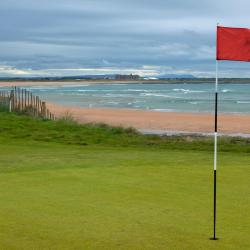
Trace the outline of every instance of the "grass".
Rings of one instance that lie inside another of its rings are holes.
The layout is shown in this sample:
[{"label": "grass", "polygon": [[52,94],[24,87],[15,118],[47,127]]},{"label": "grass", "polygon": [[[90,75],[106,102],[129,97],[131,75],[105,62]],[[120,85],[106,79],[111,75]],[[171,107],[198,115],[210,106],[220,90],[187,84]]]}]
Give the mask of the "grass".
[{"label": "grass", "polygon": [[113,128],[102,125],[93,126],[89,125],[82,126],[66,121],[53,122],[34,120],[30,118],[0,112],[0,201],[0,249],[204,249],[250,249],[249,186],[250,161],[248,140],[221,138],[218,177],[218,235],[221,239],[215,242],[208,239],[212,233],[212,185],[213,175],[212,166],[213,162],[212,139],[174,137],[164,138],[140,135],[130,129]]},{"label": "grass", "polygon": [[[119,146],[124,147],[142,148],[153,149],[151,148],[160,149],[194,150],[205,151],[213,151],[213,138],[195,136],[181,136],[163,137],[151,135],[141,135],[131,128],[111,127],[104,124],[96,124],[80,125],[71,120],[67,120],[63,119],[58,121],[54,121],[34,119],[30,117],[26,116],[11,114],[2,112],[0,122],[0,138],[4,139],[7,141],[14,139],[15,141],[20,140],[30,141],[53,142],[71,145],[94,146],[94,145],[115,147]],[[250,153],[250,139],[233,138],[227,137],[221,137],[218,150],[226,152],[243,152]]]}]

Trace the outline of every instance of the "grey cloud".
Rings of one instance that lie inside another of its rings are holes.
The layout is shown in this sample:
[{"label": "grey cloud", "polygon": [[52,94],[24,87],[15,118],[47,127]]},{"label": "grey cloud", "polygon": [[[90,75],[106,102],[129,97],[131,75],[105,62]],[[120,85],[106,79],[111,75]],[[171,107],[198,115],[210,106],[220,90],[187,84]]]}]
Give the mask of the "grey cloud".
[{"label": "grey cloud", "polygon": [[[90,67],[94,68],[111,66],[116,67],[135,67],[139,68],[145,65],[167,66],[181,70],[189,70],[195,72],[212,72],[214,68],[215,38],[215,27],[217,21],[229,26],[250,26],[248,19],[248,11],[250,4],[240,0],[236,3],[232,1],[216,1],[178,0],[174,1],[160,0],[151,1],[145,0],[125,0],[74,0],[70,1],[62,0],[45,0],[41,1],[27,0],[11,0],[0,2],[0,52],[0,63],[23,69],[31,68],[38,69]],[[239,64],[236,74],[241,70],[245,70],[246,66]],[[225,70],[232,73],[230,64],[225,64]]]}]

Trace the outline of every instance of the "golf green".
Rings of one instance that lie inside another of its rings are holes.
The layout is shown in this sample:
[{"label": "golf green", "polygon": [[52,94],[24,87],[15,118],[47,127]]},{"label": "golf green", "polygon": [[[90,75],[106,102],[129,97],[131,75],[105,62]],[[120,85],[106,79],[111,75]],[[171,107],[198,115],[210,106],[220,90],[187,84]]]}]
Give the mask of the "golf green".
[{"label": "golf green", "polygon": [[250,189],[249,183],[250,169],[249,140],[236,138],[219,138],[218,173],[218,221],[217,225],[218,241],[209,240],[213,233],[213,139],[206,138],[142,136],[131,129],[114,128],[101,125],[90,125],[80,126],[71,121],[48,122],[0,112],[0,249],[8,250],[17,249],[132,249],[250,249],[250,217],[249,213],[250,201],[249,197]]},{"label": "golf green", "polygon": [[39,142],[15,142],[0,146],[1,157],[0,162],[0,198],[1,202],[0,211],[0,249],[7,249],[246,249],[250,248],[249,186],[250,158],[247,154],[221,153],[219,158],[218,181],[218,231],[219,241],[210,241],[209,238],[212,234],[212,201],[213,187],[212,156],[211,152],[166,150],[156,150],[125,148],[86,147]]}]

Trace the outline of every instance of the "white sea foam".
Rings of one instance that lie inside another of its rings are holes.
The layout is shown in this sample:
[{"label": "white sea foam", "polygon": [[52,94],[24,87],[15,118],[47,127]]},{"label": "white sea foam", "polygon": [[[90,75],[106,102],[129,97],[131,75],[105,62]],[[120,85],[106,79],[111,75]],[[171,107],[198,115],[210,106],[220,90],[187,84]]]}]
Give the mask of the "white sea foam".
[{"label": "white sea foam", "polygon": [[136,89],[129,89],[127,90],[122,90],[125,91],[138,92],[144,92],[146,90]]},{"label": "white sea foam", "polygon": [[126,91],[137,92],[156,92],[157,90],[156,91],[152,90],[140,89],[125,89],[121,91],[123,91],[128,92]]},{"label": "white sea foam", "polygon": [[39,89],[39,92],[48,92],[48,89]]},{"label": "white sea foam", "polygon": [[238,104],[250,104],[250,101],[237,101]]},{"label": "white sea foam", "polygon": [[228,89],[223,89],[221,92],[225,93],[230,92],[232,92],[232,90]]},{"label": "white sea foam", "polygon": [[145,103],[147,101],[145,100],[135,100],[134,103]]},{"label": "white sea foam", "polygon": [[96,92],[96,90],[85,90],[79,89],[81,90],[75,90],[78,92]]},{"label": "white sea foam", "polygon": [[28,90],[48,90],[48,91],[52,89],[58,89],[58,86],[30,86],[32,87],[27,87]]},{"label": "white sea foam", "polygon": [[176,88],[172,90],[176,92],[191,93],[203,93],[207,91],[197,90],[184,89],[180,89]]},{"label": "white sea foam", "polygon": [[106,95],[102,97],[121,97],[128,98],[128,97],[132,98],[135,97],[129,94],[117,94],[107,93],[109,94],[104,94]]},{"label": "white sea foam", "polygon": [[95,89],[97,90],[92,89],[88,89],[84,90],[85,89],[81,89],[77,90],[66,90],[69,91],[76,92],[74,91],[79,92],[111,92],[114,90],[105,90]]},{"label": "white sea foam", "polygon": [[83,87],[91,85],[89,84],[80,84],[76,85],[62,85],[61,87],[67,88],[76,87]]},{"label": "white sea foam", "polygon": [[173,89],[173,91],[180,92],[186,92],[191,90],[187,89],[182,89],[177,88]]},{"label": "white sea foam", "polygon": [[141,93],[140,96],[152,96],[157,97],[172,98],[180,98],[182,97],[178,97],[164,94],[150,93]]},{"label": "white sea foam", "polygon": [[106,103],[111,104],[115,104],[116,105],[120,103],[118,102],[111,101]]},{"label": "white sea foam", "polygon": [[88,96],[86,94],[82,93],[72,93],[73,96]]},{"label": "white sea foam", "polygon": [[172,112],[176,110],[172,109],[152,109],[153,111],[164,112]]}]

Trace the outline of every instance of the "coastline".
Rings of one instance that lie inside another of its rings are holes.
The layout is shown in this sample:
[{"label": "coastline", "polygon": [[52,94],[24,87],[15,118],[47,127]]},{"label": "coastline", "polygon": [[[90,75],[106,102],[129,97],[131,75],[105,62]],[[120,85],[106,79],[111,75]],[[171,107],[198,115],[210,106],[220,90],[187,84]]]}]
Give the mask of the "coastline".
[{"label": "coastline", "polygon": [[[214,128],[214,115],[209,113],[198,113],[176,112],[164,112],[149,110],[144,110],[120,108],[93,108],[75,107],[59,105],[54,103],[48,103],[49,108],[57,117],[61,117],[68,113],[72,115],[74,119],[81,123],[105,123],[109,125],[127,127],[133,127],[143,133],[159,134],[163,135],[184,134],[191,134],[212,135]],[[242,136],[242,137],[250,135],[250,114],[226,113],[221,113],[218,117],[218,126],[219,134],[228,135]],[[103,83],[106,84],[117,84],[138,83],[141,81],[125,81],[103,80],[89,81],[85,80],[83,81],[40,81],[0,82],[0,87],[9,87],[14,85],[22,87],[29,86],[57,86],[70,85],[93,84]],[[155,81],[155,83],[159,83],[159,81]]]},{"label": "coastline", "polygon": [[20,87],[41,86],[69,86],[73,85],[96,84],[145,84],[150,83],[148,84],[157,83],[170,83],[165,80],[115,80],[111,80],[103,79],[101,80],[75,80],[55,81],[45,81],[47,80],[41,81],[0,81],[0,87],[11,87],[15,86]]},{"label": "coastline", "polygon": [[[48,108],[58,117],[62,117],[66,115],[70,115],[77,121],[82,124],[87,123],[105,123],[109,125],[127,127],[132,127],[143,133],[160,134],[195,134],[212,135],[214,128],[214,118],[213,114],[203,113],[160,112],[144,110],[123,109],[107,108],[92,108],[74,107],[59,105],[52,103],[48,103]],[[218,119],[218,132],[224,135],[247,136],[250,134],[250,115],[240,114],[219,114]]]},{"label": "coastline", "polygon": [[[167,79],[150,79],[128,80],[124,80],[102,79],[63,79],[59,80],[35,79],[12,79],[8,80],[0,79],[0,87],[10,87],[15,86],[19,87],[42,86],[62,86],[66,85],[68,86],[72,85],[91,84],[130,84],[184,84],[182,83],[189,84],[201,84],[205,83],[214,84],[216,80],[213,78],[171,78]],[[250,84],[250,78],[220,78],[220,84]]]},{"label": "coastline", "polygon": [[[116,85],[129,84],[169,84],[184,83],[182,79],[176,80],[178,79],[171,80],[173,79],[165,80],[110,80],[106,79],[88,80],[89,79],[83,80],[77,80],[71,79],[73,80],[65,80],[53,81],[47,80],[39,81],[41,80],[35,81],[28,81],[30,80],[24,81],[0,81],[0,87],[14,87],[12,86],[21,87],[42,86],[64,86],[79,85],[90,84],[88,85],[101,84],[112,84]],[[193,82],[196,83],[198,82]]]}]

